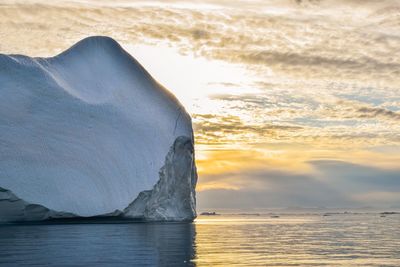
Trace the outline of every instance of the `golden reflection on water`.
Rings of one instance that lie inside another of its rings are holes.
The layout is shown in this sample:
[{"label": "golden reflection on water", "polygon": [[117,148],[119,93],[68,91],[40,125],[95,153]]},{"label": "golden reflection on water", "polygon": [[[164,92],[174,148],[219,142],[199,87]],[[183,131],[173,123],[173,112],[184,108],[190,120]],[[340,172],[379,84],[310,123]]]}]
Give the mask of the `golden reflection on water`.
[{"label": "golden reflection on water", "polygon": [[330,216],[323,216],[319,214],[312,215],[283,215],[278,218],[272,218],[268,216],[200,216],[195,222],[195,239],[194,244],[195,256],[192,262],[197,266],[353,266],[357,265],[368,266],[400,266],[400,235],[398,229],[400,221],[400,215],[389,216],[384,218],[376,214],[342,214]]},{"label": "golden reflection on water", "polygon": [[279,218],[267,217],[262,216],[261,218],[256,218],[252,217],[246,218],[242,218],[235,216],[226,217],[218,218],[207,218],[201,217],[195,220],[195,225],[205,225],[209,224],[214,225],[243,225],[264,224],[262,225],[269,224],[295,224],[311,222],[317,220],[314,218],[297,218],[283,219]]}]

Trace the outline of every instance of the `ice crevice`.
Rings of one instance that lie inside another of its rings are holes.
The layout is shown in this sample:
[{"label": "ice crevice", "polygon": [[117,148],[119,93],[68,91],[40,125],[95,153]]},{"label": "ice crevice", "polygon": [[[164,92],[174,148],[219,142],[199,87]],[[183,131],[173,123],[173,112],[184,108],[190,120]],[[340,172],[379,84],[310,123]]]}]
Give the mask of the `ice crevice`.
[{"label": "ice crevice", "polygon": [[139,196],[123,211],[124,217],[131,218],[136,218],[153,221],[166,221],[173,220],[184,221],[191,220],[196,216],[195,203],[195,188],[197,177],[194,161],[194,149],[192,139],[184,136],[179,136],[175,141],[166,157],[164,166],[159,170],[159,179],[153,189],[140,192]]}]

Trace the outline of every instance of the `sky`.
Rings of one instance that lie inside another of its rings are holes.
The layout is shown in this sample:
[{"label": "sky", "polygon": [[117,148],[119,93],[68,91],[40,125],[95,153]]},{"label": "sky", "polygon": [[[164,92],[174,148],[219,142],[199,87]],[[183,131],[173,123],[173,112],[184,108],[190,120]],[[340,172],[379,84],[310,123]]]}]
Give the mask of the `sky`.
[{"label": "sky", "polygon": [[1,0],[0,5],[0,52],[38,56],[52,56],[63,51],[81,39],[93,35],[106,35],[115,39],[145,67],[154,78],[175,94],[192,116],[196,142],[196,156],[199,178],[197,189],[199,210],[222,209],[257,209],[287,207],[400,207],[400,2],[393,0],[297,0],[235,1],[219,0],[197,1],[69,0],[62,1],[38,0]]}]

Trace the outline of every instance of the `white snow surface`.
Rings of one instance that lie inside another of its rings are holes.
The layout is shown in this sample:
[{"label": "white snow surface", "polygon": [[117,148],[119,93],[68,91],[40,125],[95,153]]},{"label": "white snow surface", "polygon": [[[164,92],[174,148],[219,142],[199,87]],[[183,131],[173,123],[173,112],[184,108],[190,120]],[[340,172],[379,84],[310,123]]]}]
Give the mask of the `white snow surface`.
[{"label": "white snow surface", "polygon": [[142,191],[152,189],[159,179],[159,172],[171,147],[179,136],[185,136],[193,140],[193,135],[190,117],[174,96],[155,81],[137,61],[121,48],[117,42],[107,37],[90,37],[81,41],[66,51],[52,58],[35,58],[19,55],[0,55],[0,187],[10,190],[17,196],[27,202],[43,206],[51,210],[67,212],[82,216],[92,216],[109,213],[126,208]]}]

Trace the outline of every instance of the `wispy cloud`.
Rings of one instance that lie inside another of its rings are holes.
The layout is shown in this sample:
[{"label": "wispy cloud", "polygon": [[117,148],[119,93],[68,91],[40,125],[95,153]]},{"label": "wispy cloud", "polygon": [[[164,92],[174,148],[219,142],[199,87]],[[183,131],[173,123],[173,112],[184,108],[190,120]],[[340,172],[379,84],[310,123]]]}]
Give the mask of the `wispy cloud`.
[{"label": "wispy cloud", "polygon": [[[203,196],[200,203],[200,207],[207,208],[221,207],[226,208],[250,208],[303,206],[314,207],[320,206],[337,207],[384,206],[399,200],[400,187],[399,170],[395,169],[390,170],[338,161],[310,161],[311,166],[315,167],[318,172],[309,172],[295,173],[290,171],[261,169],[248,169],[244,166],[236,172],[232,172],[212,175],[205,175],[205,186],[199,194]],[[217,198],[218,194],[224,198]],[[214,200],[218,199],[219,203]]]},{"label": "wispy cloud", "polygon": [[300,130],[302,127],[293,125],[271,124],[248,122],[243,122],[241,118],[237,116],[221,116],[209,114],[194,114],[194,125],[198,144],[199,143],[235,143],[239,142],[244,143],[248,143],[251,139],[256,140],[260,140],[263,138],[274,137],[281,135],[285,132]]}]

